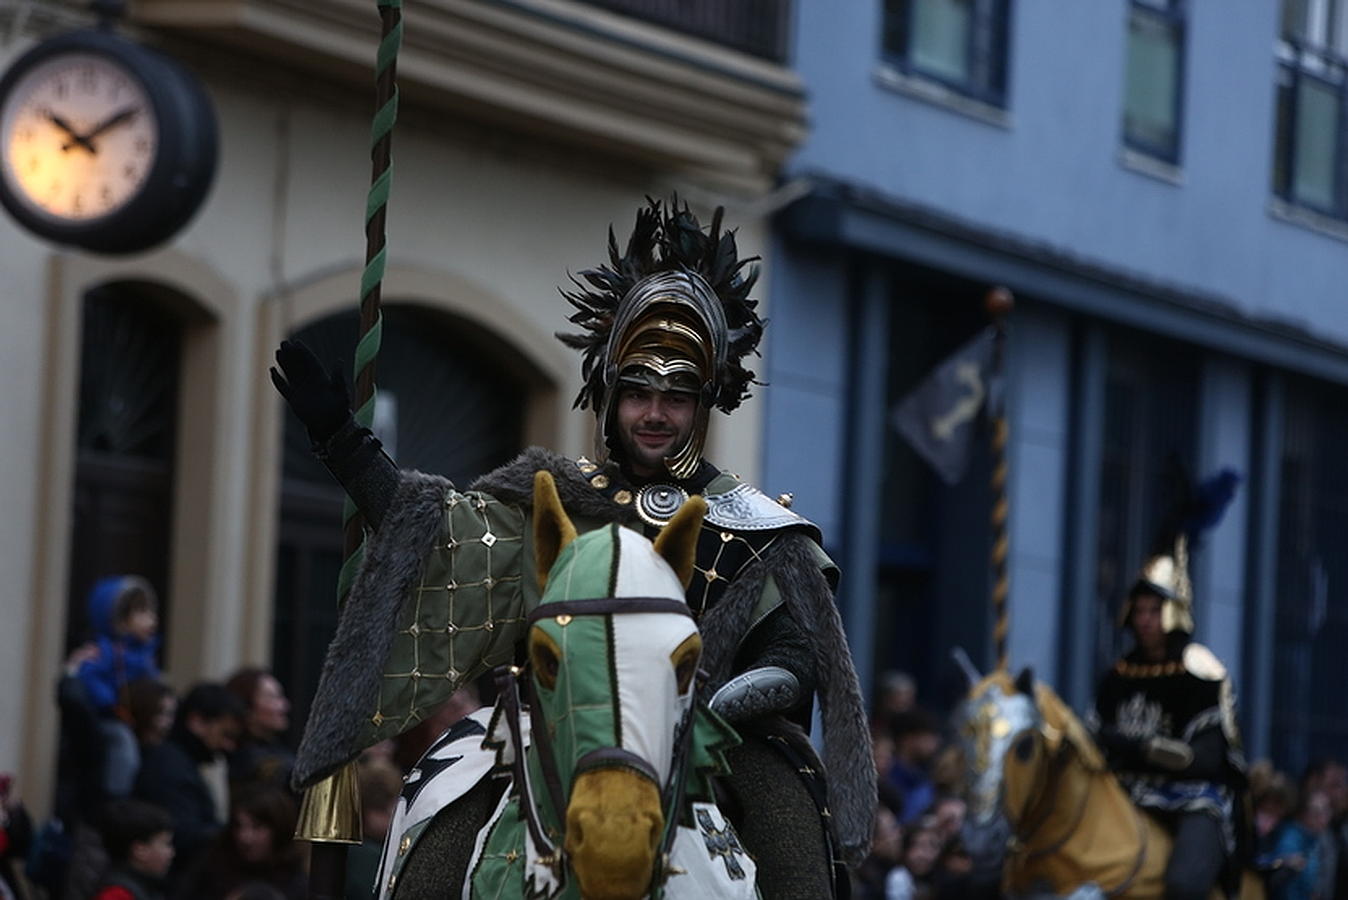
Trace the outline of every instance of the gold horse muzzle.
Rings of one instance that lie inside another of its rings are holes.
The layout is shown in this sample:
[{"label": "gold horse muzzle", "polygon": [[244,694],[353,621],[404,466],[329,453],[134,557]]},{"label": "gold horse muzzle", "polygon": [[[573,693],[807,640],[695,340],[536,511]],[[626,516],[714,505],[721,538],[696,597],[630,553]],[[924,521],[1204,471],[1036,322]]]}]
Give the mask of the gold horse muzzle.
[{"label": "gold horse muzzle", "polygon": [[610,748],[582,759],[567,809],[564,847],[584,900],[639,900],[649,892],[665,821],[662,809],[660,791],[649,765],[634,755]]}]

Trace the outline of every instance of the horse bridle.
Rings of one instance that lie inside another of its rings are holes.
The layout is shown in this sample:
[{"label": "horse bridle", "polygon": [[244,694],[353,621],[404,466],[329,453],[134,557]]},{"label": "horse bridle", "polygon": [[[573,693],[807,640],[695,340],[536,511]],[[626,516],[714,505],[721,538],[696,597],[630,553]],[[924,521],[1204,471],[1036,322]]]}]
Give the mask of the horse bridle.
[{"label": "horse bridle", "polygon": [[[527,666],[500,666],[495,675],[504,703],[504,713],[515,749],[511,773],[521,793],[521,803],[530,837],[541,854],[540,862],[559,870],[564,855],[561,849],[548,839],[539,817],[528,777],[521,727],[522,704],[528,708],[531,740],[537,745],[544,781],[552,808],[561,819],[560,828],[565,832],[565,808],[561,780],[546,722],[542,720],[540,704]],[[670,613],[695,617],[685,601],[661,597],[637,597],[625,596],[548,602],[535,608],[526,618],[525,633],[543,619],[628,613]],[[686,791],[686,772],[692,741],[695,701],[686,710],[676,731],[669,783],[663,787],[662,806],[666,820],[653,884],[661,884],[670,873],[668,859],[677,828],[676,818]],[[628,768],[658,784],[658,776],[650,762],[622,748],[607,747],[592,751],[578,759],[573,776],[603,766]],[[521,682],[525,694],[521,703]]]},{"label": "horse bridle", "polygon": [[[1014,838],[1023,847],[1028,847],[1028,843],[1051,816],[1056,799],[1059,779],[1052,777],[1063,767],[1069,746],[1065,744],[1057,754],[1050,757],[1046,766],[1041,767],[1036,773],[1035,783],[1027,794],[1025,804],[1013,829]],[[1021,735],[1033,732],[1043,733],[1043,725],[1034,725],[1013,736],[1009,744],[1013,747],[1019,742]],[[1027,828],[1022,829],[1022,824],[1029,818],[1036,805],[1037,798],[1042,798],[1037,805],[1045,811]],[[1028,860],[1051,852],[1067,841],[1065,837],[1045,851],[1026,851]],[[1043,796],[1046,783],[1049,787],[1049,794]]]},{"label": "horse bridle", "polygon": [[[1028,847],[1029,841],[1050,818],[1056,801],[1060,778],[1052,776],[1060,775],[1074,749],[1070,742],[1065,740],[1059,752],[1050,759],[1048,766],[1043,767],[1043,779],[1037,779],[1041,784],[1030,792],[1023,814],[1028,815],[1035,798],[1042,790],[1042,782],[1051,782],[1051,791],[1039,805],[1045,811],[1028,831],[1022,834],[1019,827],[1013,827],[1013,833],[1024,854],[1025,862],[1045,857],[1061,849],[1075,833],[1084,819],[1090,795],[1085,794],[1072,818],[1071,823],[1062,836],[1045,847],[1033,850]],[[1106,897],[1115,897],[1125,892],[1132,884],[1145,863],[1148,852],[1148,844],[1146,828],[1136,809],[1132,809],[1135,824],[1138,828],[1140,848],[1131,870],[1122,882],[1113,889],[1104,892]],[[1042,730],[1042,726],[1035,726],[1036,730]],[[1017,738],[1013,738],[1011,744],[1015,744]]]}]

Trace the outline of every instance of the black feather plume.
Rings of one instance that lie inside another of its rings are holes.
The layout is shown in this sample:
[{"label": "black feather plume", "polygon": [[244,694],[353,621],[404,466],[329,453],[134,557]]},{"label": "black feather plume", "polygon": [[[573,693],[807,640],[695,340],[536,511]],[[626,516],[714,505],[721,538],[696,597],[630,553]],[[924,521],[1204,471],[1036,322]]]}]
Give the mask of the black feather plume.
[{"label": "black feather plume", "polygon": [[1167,462],[1166,485],[1171,503],[1158,531],[1153,548],[1153,553],[1171,553],[1180,535],[1186,536],[1190,553],[1196,552],[1204,534],[1218,523],[1233,498],[1241,477],[1234,469],[1224,468],[1201,483],[1195,484],[1186,467],[1173,455]]},{"label": "black feather plume", "polygon": [[565,346],[581,351],[584,383],[573,404],[576,408],[601,407],[604,401],[604,375],[602,361],[619,303],[637,282],[661,271],[684,271],[696,273],[706,280],[722,303],[728,324],[728,360],[717,387],[715,405],[728,414],[750,395],[749,386],[754,383],[754,373],[742,365],[744,357],[756,353],[765,323],[756,313],[757,301],[749,297],[758,277],[757,257],[739,259],[734,231],[720,231],[724,209],[717,207],[708,230],[704,230],[689,208],[674,195],[667,205],[648,196],[646,205],[638,210],[633,230],[622,253],[611,227],[608,234],[608,262],[570,277],[574,289],[560,291],[575,311],[567,319],[584,330],[579,333],[556,333]]}]

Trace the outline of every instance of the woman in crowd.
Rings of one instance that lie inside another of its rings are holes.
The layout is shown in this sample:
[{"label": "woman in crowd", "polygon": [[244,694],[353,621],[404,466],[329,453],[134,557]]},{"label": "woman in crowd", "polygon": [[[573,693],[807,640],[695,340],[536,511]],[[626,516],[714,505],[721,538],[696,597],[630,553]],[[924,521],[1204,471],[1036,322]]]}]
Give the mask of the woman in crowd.
[{"label": "woman in crowd", "polygon": [[224,900],[237,889],[251,882],[265,883],[276,889],[288,900],[302,900],[306,895],[306,877],[302,848],[292,840],[295,825],[296,807],[289,794],[280,788],[263,785],[254,785],[240,790],[232,803],[228,827],[195,870],[186,878],[178,896],[184,900]]},{"label": "woman in crowd", "polygon": [[283,740],[289,727],[290,704],[279,682],[268,670],[256,667],[246,667],[236,672],[226,683],[226,688],[242,702],[246,710],[243,731],[236,750],[229,758],[229,778],[232,791],[248,785],[263,784],[288,789],[290,776],[294,763],[294,754]]},{"label": "woman in crowd", "polygon": [[161,680],[145,678],[134,681],[128,686],[126,706],[130,716],[132,730],[139,746],[143,749],[162,743],[171,729],[176,715],[177,699],[172,689]]}]

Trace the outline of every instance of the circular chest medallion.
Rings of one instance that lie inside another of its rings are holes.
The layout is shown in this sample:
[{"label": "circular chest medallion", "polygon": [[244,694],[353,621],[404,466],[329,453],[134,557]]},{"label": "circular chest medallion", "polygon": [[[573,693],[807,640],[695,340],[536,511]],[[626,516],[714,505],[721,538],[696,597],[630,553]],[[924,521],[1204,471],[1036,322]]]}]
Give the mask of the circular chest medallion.
[{"label": "circular chest medallion", "polygon": [[690,497],[682,487],[666,484],[651,484],[640,488],[636,494],[636,510],[639,517],[643,522],[656,527],[662,527],[666,525],[683,504]]}]

